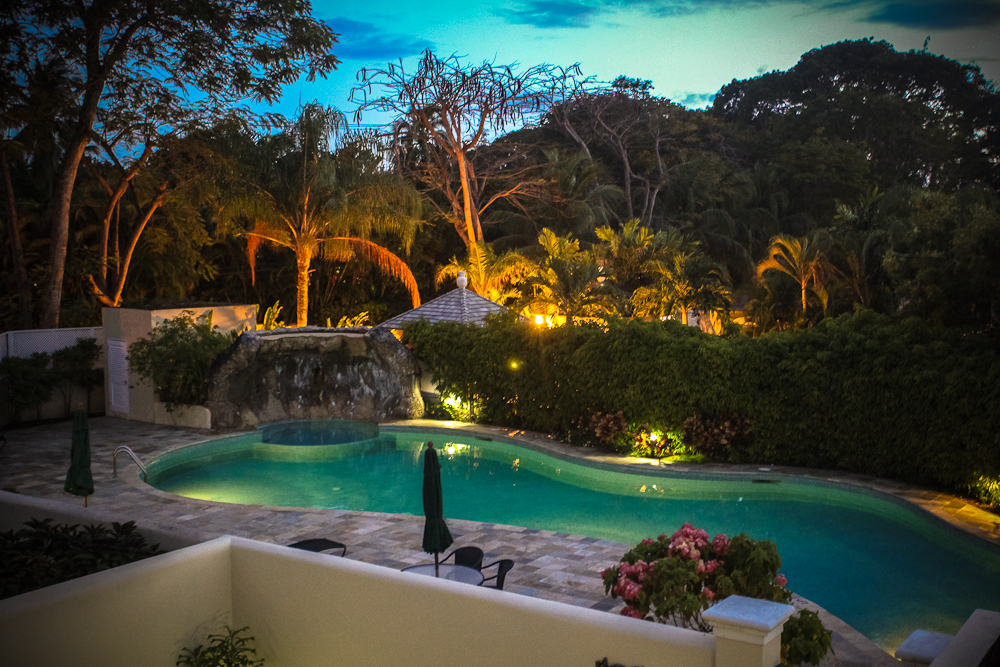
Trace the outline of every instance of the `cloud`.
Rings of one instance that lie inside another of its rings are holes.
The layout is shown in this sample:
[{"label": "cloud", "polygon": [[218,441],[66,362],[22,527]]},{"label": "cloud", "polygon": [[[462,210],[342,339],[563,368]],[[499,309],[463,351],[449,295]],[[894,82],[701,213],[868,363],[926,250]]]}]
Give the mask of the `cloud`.
[{"label": "cloud", "polygon": [[939,0],[930,2],[896,2],[882,3],[871,11],[867,18],[870,22],[887,23],[909,28],[934,29],[955,29],[990,26],[1000,22],[1000,3],[989,0]]},{"label": "cloud", "polygon": [[684,97],[672,99],[673,102],[689,109],[701,109],[711,105],[718,93],[683,93]]},{"label": "cloud", "polygon": [[582,28],[589,27],[592,18],[604,9],[569,0],[533,0],[521,9],[503,10],[502,15],[511,23],[531,25],[542,28]]},{"label": "cloud", "polygon": [[[533,25],[542,28],[587,27],[598,17],[604,13],[622,9],[637,10],[659,18],[688,16],[714,10],[741,10],[772,6],[791,5],[802,8],[803,0],[590,0],[587,4],[574,0],[530,0],[519,9],[503,10],[502,14],[509,22]],[[1000,0],[807,0],[805,4],[814,10],[832,12],[863,11],[867,22],[889,24],[911,29],[936,29],[940,30],[983,27],[1000,23]]]},{"label": "cloud", "polygon": [[372,61],[385,60],[392,60],[418,54],[427,49],[434,49],[434,43],[403,34],[389,33],[372,23],[355,21],[344,18],[333,18],[325,21],[329,27],[339,34],[338,44],[334,49],[334,54],[342,60]]}]

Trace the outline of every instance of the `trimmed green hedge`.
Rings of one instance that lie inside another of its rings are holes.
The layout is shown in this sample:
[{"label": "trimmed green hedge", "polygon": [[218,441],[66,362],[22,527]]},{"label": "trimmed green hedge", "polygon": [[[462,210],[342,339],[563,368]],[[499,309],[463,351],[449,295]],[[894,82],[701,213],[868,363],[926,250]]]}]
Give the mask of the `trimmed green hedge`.
[{"label": "trimmed green hedge", "polygon": [[404,339],[433,370],[441,389],[460,398],[474,397],[479,421],[558,434],[568,434],[595,414],[622,411],[629,422],[676,430],[690,416],[744,415],[752,424],[752,441],[740,449],[730,449],[728,459],[734,461],[840,469],[949,489],[977,497],[1000,508],[1000,498],[984,492],[1000,475],[1000,346],[995,332],[975,333],[936,330],[917,319],[897,320],[868,311],[823,321],[819,326],[795,333],[775,333],[756,338],[722,339],[673,322],[616,321],[605,330],[586,326],[541,330],[510,317],[492,320],[486,327],[421,321],[406,326]]}]

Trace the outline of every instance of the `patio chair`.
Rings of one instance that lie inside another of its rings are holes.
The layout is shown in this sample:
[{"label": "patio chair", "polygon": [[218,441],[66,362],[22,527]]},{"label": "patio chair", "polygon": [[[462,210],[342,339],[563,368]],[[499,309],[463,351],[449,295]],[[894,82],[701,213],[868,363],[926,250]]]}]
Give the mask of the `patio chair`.
[{"label": "patio chair", "polygon": [[[503,559],[484,566],[483,565],[482,570],[497,566],[497,573],[492,576],[484,578],[482,586],[489,588],[495,588],[499,590],[503,590],[506,575],[513,567],[515,563],[512,559]],[[485,583],[495,579],[495,585],[488,585]]]},{"label": "patio chair", "polygon": [[456,548],[439,562],[443,563],[454,556],[454,564],[473,568],[477,570],[481,570],[484,553],[479,547],[471,546]]},{"label": "patio chair", "polygon": [[321,552],[340,549],[343,552],[339,555],[342,557],[346,556],[346,547],[344,544],[324,538],[313,538],[304,540],[288,545],[289,547],[304,550],[315,552]]}]

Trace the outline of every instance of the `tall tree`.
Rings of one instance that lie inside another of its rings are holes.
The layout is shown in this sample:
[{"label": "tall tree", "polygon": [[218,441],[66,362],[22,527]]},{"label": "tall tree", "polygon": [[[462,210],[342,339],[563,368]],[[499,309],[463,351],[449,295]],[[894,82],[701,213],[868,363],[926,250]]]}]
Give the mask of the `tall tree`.
[{"label": "tall tree", "polygon": [[688,313],[692,310],[727,322],[732,303],[728,276],[720,265],[714,262],[698,248],[688,251],[672,249],[665,259],[652,259],[643,269],[655,279],[651,286],[641,286],[632,294],[632,304],[636,315],[642,317],[674,317],[679,314],[683,324],[688,325]]},{"label": "tall tree", "polygon": [[[517,180],[499,192],[487,193],[486,183],[496,174],[496,169],[480,169],[475,158],[476,150],[481,152],[488,140],[539,111],[553,80],[568,76],[569,71],[550,65],[538,65],[519,72],[515,65],[501,66],[488,62],[477,65],[467,65],[454,55],[442,59],[427,49],[414,73],[407,73],[401,61],[383,68],[363,69],[359,75],[360,83],[352,92],[352,98],[361,100],[356,118],[368,109],[397,114],[397,141],[400,151],[410,155],[416,145],[420,154],[417,171],[422,179],[446,197],[450,211],[448,215],[467,248],[484,239],[481,218],[489,206],[498,200],[518,194],[531,185],[530,179]],[[375,89],[384,90],[387,94],[375,98]],[[502,160],[507,166],[513,160]]]},{"label": "tall tree", "polygon": [[379,171],[380,159],[369,159],[367,168],[341,164],[330,150],[332,138],[344,120],[341,112],[314,104],[303,106],[298,118],[284,135],[268,141],[290,148],[276,159],[264,180],[249,197],[232,203],[229,214],[247,218],[252,222],[246,233],[248,254],[253,272],[257,250],[264,243],[292,249],[296,258],[296,326],[307,326],[311,264],[317,257],[341,262],[357,255],[371,261],[385,273],[400,280],[409,291],[414,308],[421,304],[416,282],[409,268],[402,259],[372,239],[372,235],[397,235],[408,250],[419,222],[419,200],[415,190],[397,176]]},{"label": "tall tree", "polygon": [[803,316],[806,312],[809,292],[818,297],[825,312],[828,302],[827,284],[834,279],[836,271],[825,255],[824,250],[828,238],[824,233],[817,232],[807,237],[797,238],[786,235],[778,235],[773,238],[766,258],[756,265],[756,275],[760,281],[767,272],[776,271],[789,276],[794,279],[799,288]]},{"label": "tall tree", "polygon": [[306,74],[309,79],[327,74],[339,61],[329,52],[337,38],[330,28],[311,17],[308,0],[255,0],[236,4],[221,0],[181,0],[137,3],[132,0],[11,0],[0,9],[0,34],[13,36],[23,45],[28,60],[46,60],[57,55],[63,58],[80,83],[51,204],[50,272],[41,326],[58,327],[70,223],[70,206],[76,174],[98,122],[134,119],[140,126],[151,119],[136,119],[132,109],[149,109],[154,99],[168,121],[195,115],[212,115],[246,98],[271,103],[280,95],[282,86]]}]

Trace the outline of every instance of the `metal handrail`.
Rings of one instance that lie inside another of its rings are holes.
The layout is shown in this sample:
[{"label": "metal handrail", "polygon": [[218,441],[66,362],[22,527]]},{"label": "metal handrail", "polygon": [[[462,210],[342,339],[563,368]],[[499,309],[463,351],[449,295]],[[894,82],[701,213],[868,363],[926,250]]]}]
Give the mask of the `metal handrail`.
[{"label": "metal handrail", "polygon": [[140,469],[143,475],[142,479],[146,482],[147,471],[144,465],[138,457],[128,446],[123,445],[116,448],[113,455],[113,477],[117,478],[117,457],[120,452],[124,452],[130,456]]}]

